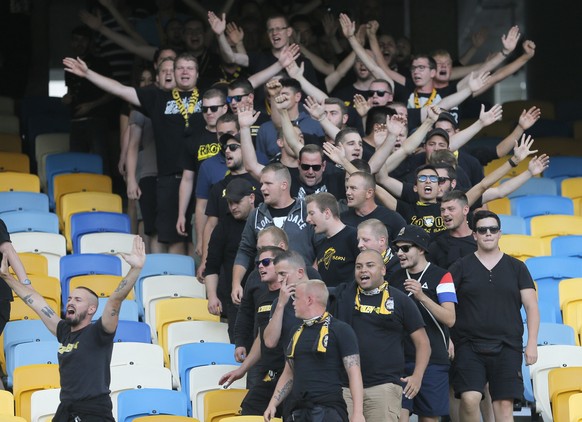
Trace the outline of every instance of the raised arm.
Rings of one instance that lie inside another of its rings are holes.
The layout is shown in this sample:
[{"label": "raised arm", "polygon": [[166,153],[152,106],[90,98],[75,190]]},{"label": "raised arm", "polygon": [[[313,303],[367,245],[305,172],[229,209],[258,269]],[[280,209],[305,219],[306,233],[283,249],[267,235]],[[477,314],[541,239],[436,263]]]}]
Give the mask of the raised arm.
[{"label": "raised arm", "polygon": [[89,69],[86,63],[79,58],[66,58],[62,60],[65,67],[65,71],[86,79],[91,82],[99,88],[128,102],[136,106],[141,106],[136,90],[132,87],[126,86],[112,79],[99,74]]},{"label": "raised arm", "polygon": [[498,181],[514,167],[516,166],[528,156],[537,152],[537,150],[530,150],[534,140],[530,136],[526,137],[524,134],[518,146],[517,139],[515,142],[514,155],[505,163],[485,177],[477,184],[472,187],[466,194],[469,205],[473,205],[485,192],[489,188]]},{"label": "raised arm", "polygon": [[282,70],[293,63],[299,56],[300,48],[295,44],[283,47],[277,61],[268,67],[250,76],[248,79],[251,84],[254,88],[258,87],[266,83]]},{"label": "raised arm", "polygon": [[307,95],[313,97],[319,102],[323,102],[329,96],[314,85],[304,77],[304,63],[303,61],[299,67],[294,59],[285,68],[290,77],[296,80],[300,83],[302,91]]},{"label": "raised arm", "polygon": [[210,11],[208,13],[208,21],[213,31],[217,36],[220,52],[223,59],[226,63],[234,63],[247,68],[249,64],[249,58],[247,54],[243,54],[233,51],[225,35],[226,23],[226,18],[224,12],[220,19],[214,12]]},{"label": "raised arm", "polygon": [[[0,267],[0,276],[17,295],[34,311],[38,314],[40,318],[52,334],[56,335],[57,326],[60,320],[59,316],[55,312],[47,303],[45,299],[29,284],[24,284],[20,281],[15,279],[9,270],[9,266],[13,262],[17,265],[12,255],[12,261],[9,261],[9,254],[4,254],[2,260]],[[25,275],[22,281],[26,279]]]},{"label": "raised arm", "polygon": [[516,140],[520,138],[524,133],[527,130],[533,126],[541,116],[541,110],[534,106],[527,110],[523,110],[519,118],[518,124],[511,133],[496,146],[496,153],[499,158],[506,156],[513,148]]},{"label": "raised arm", "polygon": [[146,45],[147,43],[139,33],[135,29],[133,26],[117,8],[113,0],[99,0],[99,3],[107,9],[115,20],[128,35],[134,40],[138,43]]},{"label": "raised arm", "polygon": [[295,292],[295,284],[288,284],[286,276],[281,284],[277,304],[263,333],[263,339],[266,347],[271,348],[275,348],[278,344],[280,340],[282,330],[285,307]]},{"label": "raised arm", "polygon": [[294,154],[295,158],[299,158],[299,153],[303,145],[301,144],[298,136],[294,129],[288,113],[289,101],[289,97],[285,95],[280,95],[274,98],[274,102],[278,110],[281,117],[281,126],[283,135],[287,144],[291,150]]},{"label": "raised arm", "polygon": [[485,111],[485,107],[482,103],[481,110],[478,120],[470,126],[463,130],[456,133],[450,138],[449,147],[450,151],[455,151],[459,149],[479,133],[483,128],[492,124],[496,121],[502,120],[502,106],[498,104],[494,105],[489,111]]},{"label": "raised arm", "polygon": [[335,69],[332,73],[325,78],[325,86],[328,93],[331,93],[341,80],[345,77],[348,72],[352,67],[355,61],[356,54],[353,51],[345,57]]},{"label": "raised arm", "polygon": [[106,303],[102,316],[102,324],[105,331],[112,334],[117,328],[120,309],[123,301],[132,289],[136,282],[142,269],[146,259],[145,248],[144,242],[140,236],[135,236],[134,238],[132,250],[130,254],[123,253],[121,254],[124,259],[130,266],[130,270],[122,280],[117,288],[110,296]]},{"label": "raised arm", "polygon": [[471,34],[471,45],[467,51],[459,58],[459,62],[464,66],[468,65],[475,54],[483,45],[487,39],[488,35],[488,29],[483,27],[477,31]]},{"label": "raised arm", "polygon": [[[459,90],[455,93],[443,98],[438,104],[440,108],[447,110],[456,107],[466,99],[473,93],[473,94],[479,90],[487,84],[491,77],[488,73],[480,73],[482,74],[471,73],[469,80],[468,85]],[[421,110],[421,120],[424,119],[427,108],[423,107]]]},{"label": "raised arm", "polygon": [[516,176],[511,178],[505,182],[496,187],[487,189],[482,196],[482,200],[483,204],[487,203],[493,200],[508,196],[508,195],[516,190],[531,178],[540,174],[549,167],[549,156],[543,154],[538,157],[536,156],[531,159],[528,165],[528,169]]},{"label": "raised arm", "polygon": [[324,106],[323,105],[323,101],[317,101],[309,96],[305,99],[304,106],[305,108],[313,119],[317,120],[321,125],[325,133],[330,139],[335,140],[335,138],[340,129],[338,128],[332,123],[327,119]]},{"label": "raised arm", "polygon": [[261,112],[256,112],[250,107],[243,106],[239,105],[237,117],[239,122],[240,130],[241,150],[243,161],[245,168],[256,180],[260,180],[260,175],[264,166],[259,163],[256,156],[256,152],[252,142],[251,130],[251,126],[255,123]]},{"label": "raised arm", "polygon": [[372,174],[377,173],[392,153],[397,137],[406,127],[406,121],[401,115],[394,115],[392,116],[387,116],[386,124],[377,130],[374,131],[375,141],[377,136],[380,143],[380,147],[376,142],[377,147],[376,150],[369,160],[370,169]]},{"label": "raised arm", "polygon": [[243,54],[247,54],[246,49],[244,45],[244,30],[233,22],[227,23],[225,33],[228,40],[234,46],[237,53]]}]

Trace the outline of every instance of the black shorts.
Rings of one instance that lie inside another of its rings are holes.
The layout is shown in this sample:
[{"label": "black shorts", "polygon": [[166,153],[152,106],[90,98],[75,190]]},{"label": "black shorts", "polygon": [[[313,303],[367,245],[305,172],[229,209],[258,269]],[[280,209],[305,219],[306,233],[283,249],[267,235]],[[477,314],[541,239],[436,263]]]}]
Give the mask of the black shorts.
[{"label": "black shorts", "polygon": [[144,233],[149,236],[150,236],[156,233],[155,226],[156,220],[157,198],[157,193],[156,189],[157,183],[157,176],[148,176],[139,180],[139,187],[141,191],[141,195],[139,201],[140,210],[144,227]]},{"label": "black shorts", "polygon": [[[420,391],[413,399],[409,399],[402,395],[402,407],[419,416],[445,416],[449,414],[449,365],[437,364],[429,364],[426,369],[423,377]],[[412,374],[416,365],[412,362],[407,362],[405,366],[405,374]]]},{"label": "black shorts", "polygon": [[6,324],[10,319],[11,303],[9,300],[0,300],[0,334],[2,334]]},{"label": "black shorts", "polygon": [[241,404],[241,415],[260,415],[264,413],[273,395],[278,380],[277,376],[267,381],[263,378],[254,385],[249,391]]},{"label": "black shorts", "polygon": [[522,352],[504,345],[499,353],[492,355],[486,355],[474,352],[471,342],[466,342],[456,346],[453,374],[453,386],[455,397],[459,398],[462,393],[469,391],[477,391],[484,395],[485,384],[489,381],[489,389],[492,401],[521,399],[523,394],[523,379],[521,371],[522,357]]},{"label": "black shorts", "polygon": [[176,229],[176,225],[178,216],[179,200],[179,190],[181,179],[181,175],[158,176],[156,189],[157,193],[157,204],[156,227],[159,242],[171,244],[192,240],[191,235],[191,206],[186,213],[186,231],[189,236],[181,236]]}]

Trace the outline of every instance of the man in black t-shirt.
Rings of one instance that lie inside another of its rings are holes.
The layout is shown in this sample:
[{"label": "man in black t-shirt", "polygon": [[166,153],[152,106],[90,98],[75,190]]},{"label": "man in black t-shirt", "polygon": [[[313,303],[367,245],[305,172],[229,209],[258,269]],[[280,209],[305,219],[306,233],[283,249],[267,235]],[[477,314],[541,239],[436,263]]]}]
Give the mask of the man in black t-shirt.
[{"label": "man in black t-shirt", "polygon": [[65,422],[74,420],[93,421],[114,421],[109,387],[110,381],[110,367],[114,336],[117,328],[120,310],[123,301],[132,289],[146,260],[145,248],[142,238],[135,236],[131,254],[122,254],[131,269],[108,299],[101,317],[93,325],[91,320],[98,308],[98,296],[91,290],[85,287],[79,287],[72,291],[66,305],[65,320],[60,319],[57,313],[50,307],[42,296],[28,283],[18,281],[9,273],[9,258],[7,254],[3,256],[0,272],[0,276],[29,307],[37,313],[50,332],[56,336],[61,345],[58,351],[58,355],[61,391],[60,396],[60,404],[52,421]]},{"label": "man in black t-shirt", "polygon": [[304,320],[293,336],[286,353],[287,359],[284,370],[278,382],[273,396],[264,414],[265,420],[269,420],[276,415],[276,409],[288,395],[291,400],[289,404],[293,421],[335,421],[348,422],[348,416],[345,402],[342,396],[342,376],[347,373],[353,404],[351,408],[351,422],[363,422],[363,391],[359,352],[356,337],[352,328],[344,322],[334,318],[326,310],[328,299],[328,289],[321,280],[308,280],[296,284],[294,305],[296,318]]},{"label": "man in black t-shirt", "polygon": [[[417,394],[421,386],[424,370],[430,356],[430,344],[424,328],[425,324],[419,311],[410,298],[396,288],[389,286],[385,279],[385,268],[381,254],[371,248],[360,253],[357,259],[355,269],[355,280],[340,291],[336,290],[336,309],[332,311],[340,319],[351,325],[355,331],[362,359],[362,373],[364,389],[364,413],[367,421],[391,421],[395,422],[399,420],[403,394],[411,399]],[[405,377],[404,366],[405,361],[403,342],[406,335],[410,335],[416,349],[417,365],[412,375]],[[351,401],[351,394],[344,388],[344,398],[349,405]]]},{"label": "man in black t-shirt", "polygon": [[359,251],[357,244],[357,233],[354,227],[347,226],[339,219],[339,209],[336,198],[328,192],[322,192],[311,195],[306,198],[307,212],[307,222],[313,226],[315,233],[326,237],[316,245],[316,263],[323,280],[329,288],[352,280],[353,275],[353,266]]},{"label": "man in black t-shirt", "polygon": [[[473,222],[477,251],[458,260],[451,268],[459,301],[457,308],[457,321],[452,332],[455,348],[453,386],[456,396],[461,398],[460,419],[464,421],[480,421],[479,405],[484,393],[484,387],[488,381],[496,420],[512,420],[514,399],[521,399],[523,394],[523,383],[520,370],[523,358],[527,366],[537,362],[537,336],[540,318],[534,283],[524,263],[501,252],[498,245],[501,234],[500,218],[491,211],[477,211],[474,216]],[[523,304],[527,317],[528,341],[523,351],[522,339],[524,328],[520,311]]]},{"label": "man in black t-shirt", "polygon": [[[418,395],[414,400],[404,399],[401,420],[408,421],[411,413],[417,414],[422,420],[438,422],[440,416],[449,415],[449,388],[449,329],[455,322],[455,305],[457,301],[451,273],[428,262],[426,258],[426,253],[430,239],[428,233],[418,226],[410,225],[404,227],[392,243],[399,259],[402,268],[390,277],[389,284],[412,297],[424,320],[431,347],[431,356],[425,372],[422,385]],[[405,344],[406,373],[414,371],[416,354],[413,343],[407,337]]]}]

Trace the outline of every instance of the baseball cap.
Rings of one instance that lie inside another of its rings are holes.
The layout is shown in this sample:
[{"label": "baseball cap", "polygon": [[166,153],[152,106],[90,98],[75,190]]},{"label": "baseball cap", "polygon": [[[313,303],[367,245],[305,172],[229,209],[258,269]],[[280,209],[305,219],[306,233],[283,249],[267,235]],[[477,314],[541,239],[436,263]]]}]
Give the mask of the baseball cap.
[{"label": "baseball cap", "polygon": [[225,133],[219,137],[219,142],[221,145],[222,146],[226,145],[227,142],[232,139],[233,140],[240,144],[240,137],[237,135],[233,135],[229,133]]},{"label": "baseball cap", "polygon": [[393,247],[400,242],[409,242],[422,249],[427,252],[430,241],[430,237],[426,231],[420,227],[415,225],[407,225],[401,229],[397,236],[392,242]]},{"label": "baseball cap", "polygon": [[247,180],[243,178],[236,178],[230,181],[226,187],[225,194],[226,199],[234,202],[238,202],[244,197],[251,194],[255,192],[255,187]]},{"label": "baseball cap", "polygon": [[444,138],[446,141],[448,145],[449,141],[449,136],[447,132],[443,129],[441,128],[435,128],[430,131],[427,134],[425,138],[425,143],[431,138],[435,136],[440,136]]},{"label": "baseball cap", "polygon": [[447,121],[451,123],[456,130],[458,128],[458,124],[457,120],[453,114],[449,113],[450,112],[442,111],[439,115],[437,122],[440,121]]}]

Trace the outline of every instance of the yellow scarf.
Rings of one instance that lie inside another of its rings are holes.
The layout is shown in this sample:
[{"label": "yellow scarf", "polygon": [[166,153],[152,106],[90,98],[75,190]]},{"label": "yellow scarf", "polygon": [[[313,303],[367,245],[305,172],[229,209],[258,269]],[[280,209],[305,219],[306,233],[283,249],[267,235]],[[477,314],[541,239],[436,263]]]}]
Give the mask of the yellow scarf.
[{"label": "yellow scarf", "polygon": [[[422,107],[427,107],[431,105],[435,98],[437,94],[437,90],[433,88],[433,89],[429,98],[425,104]],[[414,105],[416,109],[417,109],[421,108],[420,102],[417,90],[415,90],[414,93]]]},{"label": "yellow scarf", "polygon": [[355,309],[361,313],[369,314],[374,313],[384,315],[388,315],[392,313],[393,309],[393,301],[390,297],[388,289],[388,284],[389,283],[385,282],[378,287],[378,292],[382,292],[382,298],[380,306],[376,307],[371,305],[362,305],[360,300],[360,296],[364,291],[358,286],[355,301]]},{"label": "yellow scarf", "polygon": [[194,113],[196,104],[198,103],[199,94],[196,88],[193,89],[192,93],[188,102],[188,108],[187,110],[181,98],[180,93],[175,87],[172,91],[173,98],[176,102],[178,108],[185,121],[185,127],[189,127],[189,115]]},{"label": "yellow scarf", "polygon": [[317,324],[322,324],[321,328],[319,333],[318,340],[315,347],[316,351],[320,353],[326,353],[327,349],[328,336],[329,332],[329,327],[331,320],[331,315],[326,311],[322,316],[313,321],[304,321],[298,329],[293,336],[292,340],[290,353],[286,356],[289,358],[294,358],[295,348],[305,326],[307,325],[309,326]]}]

